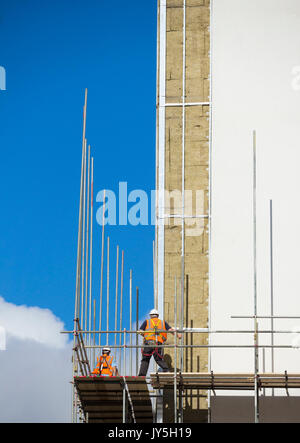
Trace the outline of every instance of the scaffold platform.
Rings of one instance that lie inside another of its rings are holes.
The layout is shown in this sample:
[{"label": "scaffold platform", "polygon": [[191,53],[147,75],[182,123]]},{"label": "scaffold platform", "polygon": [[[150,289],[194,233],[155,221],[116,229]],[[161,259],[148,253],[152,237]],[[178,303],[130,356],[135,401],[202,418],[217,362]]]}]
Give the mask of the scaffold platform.
[{"label": "scaffold platform", "polygon": [[150,378],[129,376],[125,377],[78,376],[74,378],[74,383],[85,422],[92,423],[153,423],[153,412],[151,396],[148,386],[149,380],[153,389],[199,390],[210,390],[214,391],[221,390],[247,390],[251,391],[270,388],[275,389],[288,389],[300,388],[300,374],[288,373],[261,373],[257,374],[251,373],[178,373],[175,381],[174,372],[158,372],[150,374]]},{"label": "scaffold platform", "polygon": [[[300,374],[290,374],[286,372],[281,374],[265,373],[256,374],[244,373],[212,373],[178,373],[176,379],[177,386],[182,389],[223,390],[255,390],[256,378],[258,388],[270,388],[287,389],[300,388]],[[158,372],[150,374],[151,384],[153,388],[157,389],[170,388],[174,388],[175,378],[173,373],[169,372],[169,373]]]},{"label": "scaffold platform", "polygon": [[114,377],[88,376],[90,377],[81,376],[74,378],[74,382],[78,395],[83,414],[87,423],[123,423],[125,413],[126,417],[126,422],[131,422],[142,423],[153,422],[152,405],[148,388],[145,377],[124,377],[120,376]]}]

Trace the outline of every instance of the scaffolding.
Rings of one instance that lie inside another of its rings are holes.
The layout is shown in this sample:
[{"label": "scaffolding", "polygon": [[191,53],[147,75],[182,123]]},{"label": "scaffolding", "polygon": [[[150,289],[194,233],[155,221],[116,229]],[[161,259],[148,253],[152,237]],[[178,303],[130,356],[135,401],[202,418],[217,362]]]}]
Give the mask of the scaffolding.
[{"label": "scaffolding", "polygon": [[[132,374],[134,368],[131,364],[133,351],[143,347],[143,345],[131,345],[126,336],[136,334],[136,330],[88,331],[81,331],[78,319],[76,331],[64,331],[64,333],[73,334],[76,339],[77,344],[75,348],[76,359],[79,369],[73,380],[76,393],[74,400],[74,406],[77,410],[77,416],[80,421],[89,422],[114,422],[133,423],[158,421],[156,399],[161,398],[163,390],[173,390],[174,396],[174,423],[183,423],[184,412],[182,408],[182,399],[186,396],[197,398],[206,397],[203,391],[210,391],[215,394],[217,390],[235,391],[239,390],[248,391],[253,391],[256,399],[254,412],[255,420],[259,421],[259,402],[260,392],[264,389],[284,389],[289,396],[289,389],[300,389],[300,373],[289,373],[285,371],[281,373],[264,373],[253,370],[253,373],[216,373],[212,371],[204,373],[183,371],[176,350],[188,348],[234,348],[254,350],[257,355],[259,350],[272,349],[296,349],[291,345],[257,345],[257,334],[287,334],[295,332],[288,330],[222,330],[190,329],[186,328],[182,330],[175,328],[175,343],[171,345],[158,345],[158,348],[174,349],[175,358],[173,372],[152,372],[149,377],[141,377]],[[123,344],[109,346],[113,349],[123,349],[123,368],[129,370],[131,375],[125,375],[110,377],[92,376],[87,349],[101,349],[100,345],[86,345],[82,336],[92,334],[123,334]],[[214,345],[180,345],[177,340],[177,333],[186,334],[253,334],[254,345],[238,345],[234,344]],[[196,390],[196,394],[187,393]],[[157,331],[158,334],[167,331]]]},{"label": "scaffolding", "polygon": [[[145,346],[140,339],[139,323],[140,293],[137,286],[135,301],[135,318],[136,328],[133,329],[134,313],[133,298],[133,270],[129,270],[128,294],[124,294],[124,250],[121,254],[121,268],[119,264],[120,248],[116,246],[115,300],[113,313],[111,308],[110,237],[105,238],[105,190],[103,194],[102,233],[99,310],[96,300],[93,296],[92,280],[93,258],[93,191],[94,161],[86,137],[87,95],[86,89],[83,113],[83,133],[77,255],[74,330],[62,332],[73,336],[73,384],[72,422],[98,423],[113,422],[126,423],[163,422],[163,414],[164,392],[173,392],[173,400],[174,406],[173,423],[184,423],[184,412],[183,399],[189,397],[198,399],[208,397],[208,418],[210,422],[210,393],[219,390],[242,390],[254,392],[254,420],[258,423],[260,418],[259,401],[261,391],[270,388],[285,389],[288,395],[289,389],[300,388],[300,373],[276,373],[274,365],[274,349],[296,349],[292,344],[274,345],[274,335],[296,333],[290,330],[274,330],[274,318],[299,319],[299,316],[274,316],[273,305],[273,289],[271,296],[271,316],[258,315],[257,307],[256,268],[256,134],[253,132],[253,220],[254,240],[253,244],[254,266],[254,315],[246,316],[235,316],[231,318],[250,319],[254,320],[254,328],[250,330],[213,330],[210,324],[205,328],[183,327],[184,298],[182,294],[182,276],[178,279],[174,275],[174,329],[167,331],[155,331],[174,335],[174,344],[157,345],[157,350],[170,349],[174,352],[173,365],[168,372],[161,372],[154,365],[149,377],[138,377],[139,359],[139,350]],[[209,372],[184,372],[183,350],[199,349],[230,348],[247,349],[254,353],[254,362],[253,373],[218,373],[213,371],[209,362]],[[96,363],[96,355],[105,345],[115,350],[115,359],[118,363],[119,376],[114,377],[92,376],[92,371]],[[253,344],[231,344],[213,345],[210,338],[213,334],[224,334],[253,335]],[[208,344],[180,344],[179,334],[204,334],[209,336]],[[272,353],[272,370],[270,374],[259,370],[259,352],[269,348]],[[103,294],[105,251],[105,244],[107,244],[106,267],[106,305],[103,301]],[[263,330],[259,328],[259,319],[271,319],[271,329]],[[271,335],[271,345],[259,345],[259,336],[264,334]],[[153,257],[154,283],[157,279],[154,247]],[[123,317],[125,305],[129,313],[127,325]],[[157,308],[157,288],[154,284],[154,304]],[[272,201],[270,203],[271,240],[272,238]],[[110,328],[110,316],[114,314],[114,328]],[[106,312],[106,328],[103,327],[103,316]],[[273,245],[271,241],[271,264]],[[178,321],[178,308],[181,313]]]}]

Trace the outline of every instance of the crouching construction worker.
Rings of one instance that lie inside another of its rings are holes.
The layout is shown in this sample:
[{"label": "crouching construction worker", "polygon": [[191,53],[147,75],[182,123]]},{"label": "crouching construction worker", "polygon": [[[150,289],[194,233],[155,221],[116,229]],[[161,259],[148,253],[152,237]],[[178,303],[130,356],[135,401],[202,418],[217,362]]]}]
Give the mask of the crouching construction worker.
[{"label": "crouching construction worker", "polygon": [[[168,323],[164,321],[159,319],[159,313],[156,309],[152,309],[150,313],[150,319],[145,321],[141,326],[139,332],[143,335],[144,339],[144,348],[142,351],[142,359],[139,374],[139,376],[146,376],[150,361],[151,357],[153,356],[157,364],[162,368],[163,372],[168,372],[169,368],[163,357],[163,348],[157,345],[162,345],[166,342],[168,333],[156,331],[173,331],[172,333],[174,336],[175,329],[168,325]],[[177,335],[179,339],[181,339],[181,335],[179,332]]]},{"label": "crouching construction worker", "polygon": [[113,356],[110,355],[111,351],[112,350],[108,347],[104,347],[102,351],[102,355],[100,355],[97,359],[97,363],[96,367],[92,373],[93,375],[106,376],[110,377],[111,376],[116,376],[118,375],[118,371],[116,366],[112,366],[113,360]]}]

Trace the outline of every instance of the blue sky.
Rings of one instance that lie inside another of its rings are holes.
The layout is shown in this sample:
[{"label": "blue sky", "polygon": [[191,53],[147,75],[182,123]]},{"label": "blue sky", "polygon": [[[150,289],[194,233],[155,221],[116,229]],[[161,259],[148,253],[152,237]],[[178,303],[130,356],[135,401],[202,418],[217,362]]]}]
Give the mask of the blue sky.
[{"label": "blue sky", "polygon": [[[0,196],[1,206],[0,229],[0,322],[12,336],[1,361],[4,376],[0,380],[0,421],[9,416],[13,420],[31,419],[61,417],[57,404],[66,411],[70,407],[69,382],[71,371],[63,336],[59,334],[62,325],[48,312],[12,306],[22,304],[51,309],[70,328],[73,323],[83,104],[85,87],[89,88],[87,137],[93,146],[95,161],[95,192],[104,188],[117,190],[119,181],[128,181],[129,190],[141,188],[150,191],[155,180],[156,0],[150,0],[95,0],[91,1],[65,0],[0,0],[0,63],[7,71],[7,91],[0,91]],[[212,152],[213,186],[212,192],[211,307],[212,328],[222,330],[252,328],[242,320],[231,320],[232,315],[253,314],[252,131],[257,130],[258,196],[258,298],[260,315],[270,315],[269,199],[273,198],[274,218],[274,310],[276,315],[294,315],[300,313],[299,247],[300,243],[299,166],[300,89],[293,86],[300,69],[300,0],[214,0],[213,33],[213,139]],[[111,236],[113,269],[116,243],[125,250],[126,294],[128,303],[128,279],[130,266],[134,271],[134,286],[140,285],[142,315],[152,307],[152,241],[155,233],[152,227],[112,227],[107,230]],[[252,351],[237,349],[215,349],[212,354],[212,369],[221,372],[253,371]],[[275,370],[298,373],[299,359],[293,350],[275,350]],[[94,226],[94,298],[99,296],[101,228]],[[241,338],[218,334],[212,344],[245,343]],[[280,321],[279,329],[300,329],[298,322]],[[275,343],[289,345],[290,337],[280,334]],[[44,355],[56,364],[45,367]],[[266,354],[266,370],[270,371],[270,355]],[[269,329],[269,322],[260,322],[260,328]],[[7,383],[18,376],[19,384]],[[56,365],[61,351],[64,361]],[[34,370],[28,370],[28,361],[32,361]],[[37,399],[28,404],[28,395]],[[48,390],[47,398],[40,386]],[[45,355],[40,345],[47,346]]]},{"label": "blue sky", "polygon": [[[12,0],[8,2],[1,0],[0,31],[1,48],[0,63],[7,71],[7,91],[0,91],[1,151],[0,191],[1,195],[0,242],[0,293],[8,302],[49,308],[70,327],[73,321],[80,176],[82,126],[82,112],[85,86],[89,89],[88,105],[87,138],[92,147],[95,161],[95,196],[103,187],[117,191],[119,181],[128,181],[128,190],[143,189],[148,192],[155,187],[155,109],[156,75],[156,2],[135,0],[96,1],[60,0],[45,1],[29,0]],[[141,294],[141,316],[152,307],[153,288],[152,255],[153,227],[116,227],[106,229],[111,238],[111,270],[113,274],[116,244],[125,250],[125,293],[128,297],[129,268],[133,267],[134,289],[138,284]],[[98,302],[99,294],[101,231],[94,218],[94,265],[93,296]],[[113,285],[111,295],[114,298],[115,290]]]}]

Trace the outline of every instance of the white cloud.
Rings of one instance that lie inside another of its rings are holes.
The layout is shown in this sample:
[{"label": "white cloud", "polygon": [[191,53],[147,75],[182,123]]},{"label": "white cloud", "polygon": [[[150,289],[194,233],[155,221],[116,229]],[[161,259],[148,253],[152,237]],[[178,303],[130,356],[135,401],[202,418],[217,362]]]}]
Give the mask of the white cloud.
[{"label": "white cloud", "polygon": [[6,351],[0,352],[0,366],[1,370],[0,385],[0,422],[70,422],[71,410],[71,366],[72,346],[65,335],[60,334],[64,327],[63,323],[49,310],[36,307],[18,306],[8,303],[0,296],[0,325],[6,329],[7,338]]},{"label": "white cloud", "polygon": [[64,335],[60,334],[64,326],[62,322],[49,310],[36,307],[28,307],[24,305],[18,306],[7,302],[0,296],[0,326],[4,327],[7,335],[16,338],[23,340],[32,340],[41,344],[61,349],[66,345],[68,338]]}]

